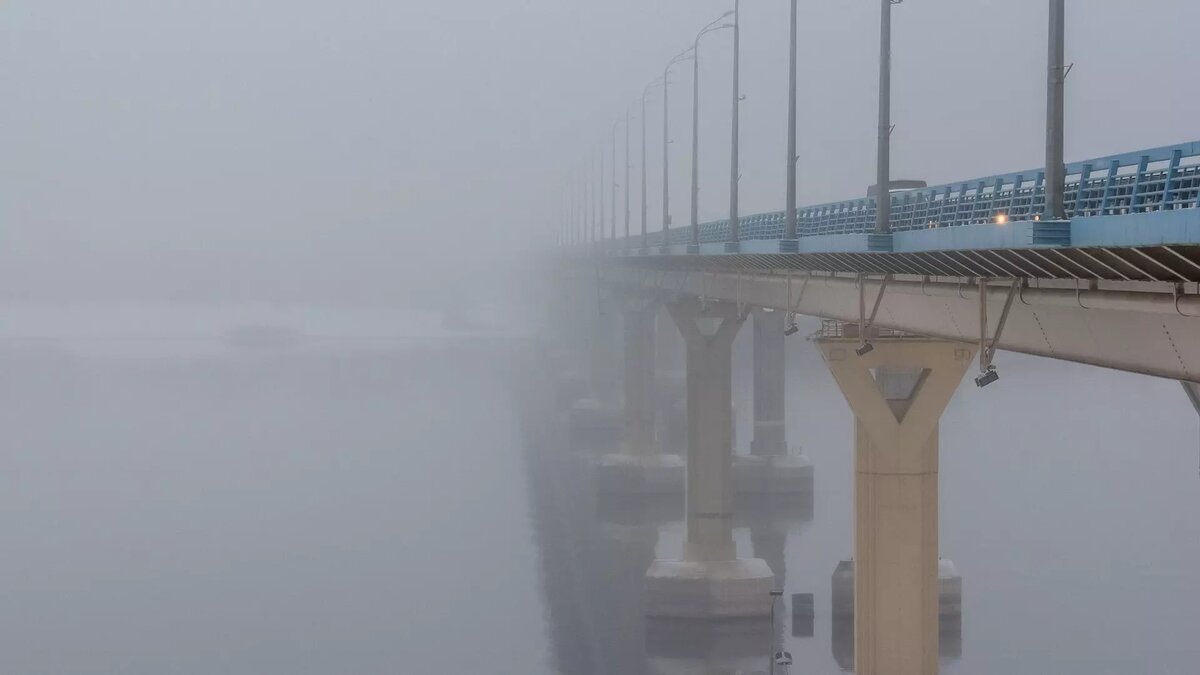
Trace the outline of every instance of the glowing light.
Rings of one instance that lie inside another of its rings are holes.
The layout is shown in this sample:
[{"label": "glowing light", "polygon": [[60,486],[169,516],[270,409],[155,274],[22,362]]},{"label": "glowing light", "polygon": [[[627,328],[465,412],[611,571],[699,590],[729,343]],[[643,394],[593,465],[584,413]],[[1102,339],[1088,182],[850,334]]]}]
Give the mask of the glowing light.
[{"label": "glowing light", "polygon": [[1009,223],[1009,218],[1007,214],[1001,213],[996,216],[995,220],[997,224],[1001,224],[1001,225]]}]

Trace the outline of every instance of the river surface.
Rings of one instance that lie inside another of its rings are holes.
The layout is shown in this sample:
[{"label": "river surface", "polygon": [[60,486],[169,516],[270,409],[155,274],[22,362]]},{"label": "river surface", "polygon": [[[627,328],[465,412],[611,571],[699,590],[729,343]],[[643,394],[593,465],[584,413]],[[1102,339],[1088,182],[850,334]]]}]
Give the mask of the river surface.
[{"label": "river surface", "polygon": [[[245,319],[192,315],[192,323],[147,317],[136,332],[26,310],[0,331],[0,669],[20,675],[122,674],[499,673],[753,672],[764,668],[770,628],[740,627],[724,638],[644,624],[635,611],[645,559],[678,555],[682,519],[658,513],[640,523],[599,508],[588,487],[587,453],[565,439],[562,408],[541,388],[551,370],[537,365],[542,349],[514,336],[465,338],[430,328],[431,317],[362,319],[321,312],[303,328],[321,338],[263,351],[222,342],[222,326]],[[941,552],[956,563],[964,581],[961,644],[942,663],[950,674],[1191,674],[1200,669],[1200,422],[1175,382],[1001,353],[1001,381],[981,392],[966,380],[943,417],[941,429]],[[838,561],[852,556],[852,416],[812,346],[798,336],[788,343],[788,438],[816,465],[813,511],[775,519],[786,534],[786,594],[813,593],[815,613],[810,637],[782,611],[778,628],[801,673],[839,673],[847,645],[831,616],[830,579]],[[739,338],[735,392],[742,449],[750,445],[749,327]],[[754,554],[751,530],[735,532],[742,555]]]}]

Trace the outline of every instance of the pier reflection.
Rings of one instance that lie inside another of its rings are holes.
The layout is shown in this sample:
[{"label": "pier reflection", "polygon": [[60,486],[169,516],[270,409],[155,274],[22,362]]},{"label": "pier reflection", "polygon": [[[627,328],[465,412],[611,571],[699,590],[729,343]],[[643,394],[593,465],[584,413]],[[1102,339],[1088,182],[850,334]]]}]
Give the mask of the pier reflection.
[{"label": "pier reflection", "polygon": [[[815,513],[811,469],[804,488],[781,491],[740,489],[737,494],[734,525],[743,554],[764,559],[776,575],[776,588],[783,591],[773,620],[699,621],[648,619],[643,612],[644,576],[656,557],[674,556],[685,513],[685,497],[681,491],[639,493],[614,491],[596,461],[615,446],[605,433],[580,433],[580,412],[558,405],[554,422],[541,426],[526,454],[530,489],[535,494],[532,511],[542,558],[542,582],[548,610],[547,622],[554,647],[553,671],[564,675],[769,674],[772,653],[788,649],[797,659],[792,672],[830,668],[828,653],[842,670],[852,670],[854,660],[853,567],[847,560],[841,586],[834,582],[830,598],[820,589],[789,586],[789,548],[793,555]],[[961,621],[943,619],[941,642],[942,659],[952,660],[961,654]],[[815,615],[817,605],[833,607],[828,627]],[[545,395],[548,410],[555,410],[556,396]],[[829,640],[830,651],[812,640]],[[758,475],[743,471],[741,477]]]},{"label": "pier reflection", "polygon": [[769,656],[772,652],[771,620],[716,621],[695,621],[652,619],[647,622],[645,643],[646,666],[643,672],[647,675],[743,675],[764,674],[769,672]]}]

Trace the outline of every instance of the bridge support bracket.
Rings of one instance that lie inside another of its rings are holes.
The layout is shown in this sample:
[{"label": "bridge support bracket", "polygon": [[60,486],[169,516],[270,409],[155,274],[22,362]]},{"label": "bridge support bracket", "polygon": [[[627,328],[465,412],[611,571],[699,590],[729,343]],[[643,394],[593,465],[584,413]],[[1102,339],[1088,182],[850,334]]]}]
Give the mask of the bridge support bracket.
[{"label": "bridge support bracket", "polygon": [[866,276],[859,276],[859,323],[860,345],[856,350],[858,356],[863,357],[874,349],[868,338],[868,329],[874,325],[891,274],[885,274],[882,278],[878,292],[869,318],[866,314],[866,303],[865,296]]},{"label": "bridge support bracket", "polygon": [[997,381],[999,377],[993,362],[999,343],[1013,304],[1021,287],[1022,281],[1018,279],[1013,279],[1007,295],[1004,307],[994,332],[989,337],[987,307],[987,279],[979,278],[980,338],[979,354],[980,358],[980,375],[974,379],[978,387],[985,387]]},{"label": "bridge support bracket", "polygon": [[792,279],[790,273],[787,278],[787,316],[784,334],[789,337],[799,332],[799,328],[796,322],[797,310],[803,299],[805,291],[812,275],[810,271],[806,275],[800,288],[799,293],[794,303],[792,299]]}]

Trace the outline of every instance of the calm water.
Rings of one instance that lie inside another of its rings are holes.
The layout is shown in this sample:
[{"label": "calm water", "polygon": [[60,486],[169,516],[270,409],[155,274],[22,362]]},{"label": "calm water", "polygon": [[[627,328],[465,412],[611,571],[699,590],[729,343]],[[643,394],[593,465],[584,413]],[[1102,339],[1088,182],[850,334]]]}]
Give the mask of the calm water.
[{"label": "calm water", "polygon": [[[670,508],[617,511],[597,503],[587,481],[587,451],[569,446],[525,350],[512,341],[387,343],[326,340],[319,345],[273,354],[244,353],[210,341],[204,349],[98,349],[94,343],[15,341],[0,348],[0,513],[5,541],[0,558],[0,672],[24,674],[526,673],[749,672],[760,667],[769,627],[745,626],[715,637],[642,622],[635,606],[646,559],[677,554],[683,526]],[[1200,523],[1200,422],[1174,382],[1001,354],[1001,382],[979,392],[967,380],[942,420],[941,548],[965,576],[961,656],[943,663],[946,673],[1195,673],[1200,667]],[[795,337],[789,344],[789,436],[816,465],[814,513],[774,519],[786,537],[787,592],[815,594],[813,637],[787,639],[798,672],[837,673],[829,578],[839,560],[851,555],[851,416],[812,346]],[[736,390],[743,447],[749,446],[749,330],[740,338]],[[751,530],[736,532],[743,555],[752,554]]]}]

